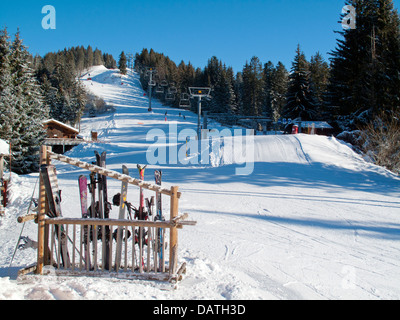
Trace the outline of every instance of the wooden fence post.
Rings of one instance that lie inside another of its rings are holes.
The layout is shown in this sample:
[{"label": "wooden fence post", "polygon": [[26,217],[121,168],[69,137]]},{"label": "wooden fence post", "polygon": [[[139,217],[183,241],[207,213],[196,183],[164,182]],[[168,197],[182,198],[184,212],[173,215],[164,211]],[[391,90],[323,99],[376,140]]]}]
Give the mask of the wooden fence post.
[{"label": "wooden fence post", "polygon": [[[40,177],[39,192],[39,210],[37,219],[38,225],[38,247],[37,266],[36,270],[37,274],[42,274],[43,270],[44,260],[45,252],[44,254],[45,242],[45,223],[46,201],[46,195],[44,183],[40,173],[39,172]],[[40,165],[44,165],[47,164],[47,146],[41,146],[40,153]]]},{"label": "wooden fence post", "polygon": [[[178,231],[176,227],[172,227],[174,228],[170,228],[170,243],[169,272],[170,276],[174,275],[177,271],[178,249]],[[178,216],[179,201],[178,197],[178,193],[179,187],[172,187],[171,190],[172,193],[170,203],[170,221],[171,221]]]}]

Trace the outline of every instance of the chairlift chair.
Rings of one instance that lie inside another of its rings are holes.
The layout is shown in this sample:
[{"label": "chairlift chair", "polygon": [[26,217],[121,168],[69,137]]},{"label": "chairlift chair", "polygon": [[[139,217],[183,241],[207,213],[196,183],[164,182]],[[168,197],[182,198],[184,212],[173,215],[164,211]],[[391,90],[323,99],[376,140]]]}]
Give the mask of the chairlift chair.
[{"label": "chairlift chair", "polygon": [[185,109],[190,109],[191,105],[190,100],[180,100],[179,107]]},{"label": "chairlift chair", "polygon": [[166,93],[165,98],[166,101],[174,101],[175,99],[175,94],[173,94],[169,92],[170,93]]},{"label": "chairlift chair", "polygon": [[163,87],[167,87],[168,86],[168,82],[166,80],[162,80],[160,83],[161,86]]},{"label": "chairlift chair", "polygon": [[156,89],[156,93],[164,93],[164,88],[162,86],[158,85]]},{"label": "chairlift chair", "polygon": [[183,102],[189,101],[189,94],[185,93],[182,93],[181,96],[181,101],[185,101]]},{"label": "chairlift chair", "polygon": [[171,86],[168,91],[168,92],[172,94],[176,94],[177,92],[177,88],[175,86]]}]

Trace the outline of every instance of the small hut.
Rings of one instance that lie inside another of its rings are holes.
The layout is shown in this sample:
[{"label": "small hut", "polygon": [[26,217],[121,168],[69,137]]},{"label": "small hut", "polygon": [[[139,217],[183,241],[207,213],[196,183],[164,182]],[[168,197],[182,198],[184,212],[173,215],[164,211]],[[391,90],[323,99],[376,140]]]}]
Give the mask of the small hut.
[{"label": "small hut", "polygon": [[312,134],[329,136],[333,135],[333,127],[328,124],[327,122],[323,121],[302,121],[301,124],[301,132],[307,134]]},{"label": "small hut", "polygon": [[44,127],[47,131],[47,138],[52,139],[76,139],[79,133],[79,130],[54,119],[50,119],[43,122]]},{"label": "small hut", "polygon": [[47,137],[45,141],[45,145],[52,146],[54,152],[62,154],[71,149],[82,142],[82,140],[79,136],[79,130],[73,127],[54,119],[50,119],[43,122],[44,127],[47,132]]}]

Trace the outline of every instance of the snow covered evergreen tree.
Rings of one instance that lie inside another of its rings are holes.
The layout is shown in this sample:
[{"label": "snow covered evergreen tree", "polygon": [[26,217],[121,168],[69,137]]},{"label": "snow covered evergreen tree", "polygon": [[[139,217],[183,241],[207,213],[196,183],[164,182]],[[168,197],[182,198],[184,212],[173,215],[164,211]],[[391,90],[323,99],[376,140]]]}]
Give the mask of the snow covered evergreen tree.
[{"label": "snow covered evergreen tree", "polygon": [[274,69],[274,64],[270,61],[268,61],[264,66],[263,73],[263,77],[264,85],[263,92],[264,106],[263,110],[266,114],[268,117],[272,117],[273,112],[272,107],[272,84]]},{"label": "snow covered evergreen tree", "polygon": [[263,103],[263,89],[264,85],[263,80],[263,72],[262,65],[258,57],[254,56],[248,64],[247,61],[243,71],[243,108],[242,112],[246,115],[256,116],[261,115],[262,111]]},{"label": "snow covered evergreen tree", "polygon": [[310,71],[310,78],[314,91],[317,107],[318,117],[321,119],[329,120],[330,116],[325,109],[325,96],[327,88],[329,81],[329,66],[327,62],[323,58],[321,54],[318,52],[313,56],[311,57],[309,69]]},{"label": "snow covered evergreen tree", "polygon": [[10,50],[9,36],[6,28],[5,30],[0,30],[0,137],[1,139],[9,141],[12,136],[13,122],[16,116],[15,111],[16,101],[12,89],[12,81],[10,63]]},{"label": "snow covered evergreen tree", "polygon": [[295,58],[292,64],[291,73],[289,77],[289,85],[287,95],[287,102],[283,112],[285,117],[294,119],[300,117],[304,120],[313,120],[317,114],[315,100],[310,79],[309,64],[304,54],[301,50],[299,45],[298,45]]},{"label": "snow covered evergreen tree", "polygon": [[270,97],[271,109],[272,113],[271,115],[274,121],[278,121],[282,114],[284,108],[286,104],[286,97],[288,89],[288,84],[289,74],[284,65],[280,62],[278,62],[277,66],[273,69],[271,82],[270,87],[271,85]]},{"label": "snow covered evergreen tree", "polygon": [[350,0],[345,3],[351,5],[356,9],[356,28],[338,32],[344,39],[337,39],[337,47],[332,53],[331,63],[332,67],[329,89],[329,99],[330,105],[336,108],[339,115],[351,116],[351,127],[355,128],[357,123],[366,123],[371,120],[374,114],[378,114],[382,111],[398,110],[400,98],[399,90],[400,84],[400,26],[398,12],[394,9],[393,0]]},{"label": "snow covered evergreen tree", "polygon": [[121,74],[127,75],[127,59],[125,54],[124,51],[122,51],[119,58],[119,62],[118,67],[120,70]]},{"label": "snow covered evergreen tree", "polygon": [[20,37],[20,33],[18,31],[11,45],[10,60],[10,65],[12,77],[12,91],[16,101],[14,115],[15,117],[12,126],[12,135],[10,140],[12,147],[13,158],[12,165],[13,171],[23,174],[33,172],[38,170],[39,153],[39,148],[45,137],[45,131],[42,123],[48,116],[48,111],[43,101],[43,94],[29,63],[29,54]]}]

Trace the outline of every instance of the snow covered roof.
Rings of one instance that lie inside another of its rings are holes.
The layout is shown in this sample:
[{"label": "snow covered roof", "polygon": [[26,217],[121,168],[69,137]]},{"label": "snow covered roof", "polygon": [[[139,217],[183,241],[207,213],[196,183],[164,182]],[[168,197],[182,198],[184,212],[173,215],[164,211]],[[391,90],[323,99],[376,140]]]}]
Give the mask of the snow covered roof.
[{"label": "snow covered roof", "polygon": [[48,119],[50,120],[43,121],[44,126],[45,125],[50,123],[54,123],[65,128],[74,132],[79,133],[79,130],[66,124],[54,119]]},{"label": "snow covered roof", "polygon": [[9,144],[4,140],[0,139],[0,155],[9,155]]}]

